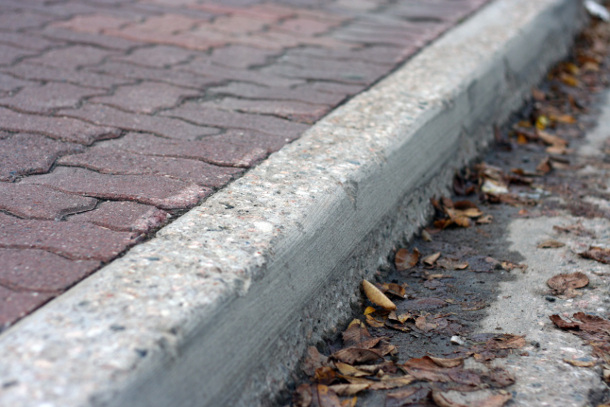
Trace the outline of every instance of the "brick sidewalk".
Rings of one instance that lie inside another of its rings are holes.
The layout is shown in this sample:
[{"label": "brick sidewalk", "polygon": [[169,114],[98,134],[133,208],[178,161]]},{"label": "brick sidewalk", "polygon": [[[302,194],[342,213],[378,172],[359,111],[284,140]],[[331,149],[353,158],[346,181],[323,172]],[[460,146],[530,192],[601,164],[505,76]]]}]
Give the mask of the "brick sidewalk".
[{"label": "brick sidewalk", "polygon": [[287,0],[274,1],[240,0],[209,2],[190,0],[81,0],[77,1],[3,0],[0,4],[0,331],[62,292],[155,231],[174,216],[191,207],[287,143],[295,139],[334,107],[390,72],[399,63],[489,0],[349,0],[321,1]]}]

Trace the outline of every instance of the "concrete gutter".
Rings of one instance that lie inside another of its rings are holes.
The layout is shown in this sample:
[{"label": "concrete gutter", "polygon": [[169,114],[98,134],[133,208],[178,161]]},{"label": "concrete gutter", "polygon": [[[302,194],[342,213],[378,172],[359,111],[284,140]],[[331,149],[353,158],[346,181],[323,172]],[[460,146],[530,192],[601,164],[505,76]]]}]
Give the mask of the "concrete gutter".
[{"label": "concrete gutter", "polygon": [[359,295],[358,283],[377,269],[397,239],[408,239],[425,223],[429,214],[428,197],[445,192],[455,170],[477,155],[492,137],[492,125],[503,121],[520,104],[551,63],[564,56],[584,19],[579,0],[497,0],[431,45],[386,79],[327,116],[299,139],[161,231],[153,240],[141,245],[0,335],[0,404],[20,406],[265,406],[285,384],[307,346],[332,333],[336,324],[346,318]]}]

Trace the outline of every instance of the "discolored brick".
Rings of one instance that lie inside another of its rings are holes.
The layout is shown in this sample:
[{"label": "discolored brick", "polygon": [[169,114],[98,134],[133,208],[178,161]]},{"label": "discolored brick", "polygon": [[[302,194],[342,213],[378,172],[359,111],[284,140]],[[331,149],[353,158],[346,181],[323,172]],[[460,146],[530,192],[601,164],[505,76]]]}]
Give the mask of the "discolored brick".
[{"label": "discolored brick", "polygon": [[[107,146],[114,147],[139,154],[202,160],[208,163],[223,166],[248,167],[265,158],[270,151],[266,144],[259,144],[257,138],[262,134],[255,132],[247,132],[251,137],[252,142],[248,144],[242,143],[235,144],[227,137],[227,133],[217,136],[209,136],[197,141],[174,140],[161,138],[151,135],[131,133],[119,139],[106,142]],[[264,139],[275,140],[281,137],[267,137]]]},{"label": "discolored brick", "polygon": [[128,55],[112,57],[111,60],[131,63],[136,65],[140,65],[158,68],[167,68],[180,63],[187,62],[193,55],[193,53],[178,47],[162,45],[156,45],[151,47],[140,48],[132,52]]},{"label": "discolored brick", "polygon": [[120,87],[110,96],[93,97],[89,101],[92,103],[100,103],[110,105],[117,108],[138,113],[152,113],[164,108],[168,108],[176,106],[183,98],[191,96],[196,96],[200,94],[199,92],[176,87],[164,83],[146,82],[133,85],[128,85]]},{"label": "discolored brick", "polygon": [[226,111],[218,109],[209,108],[198,102],[187,102],[179,107],[161,113],[168,116],[181,118],[196,123],[235,129],[243,129],[278,135],[285,135],[288,137],[295,135],[299,135],[308,128],[308,126],[269,116],[242,113]]},{"label": "discolored brick", "polygon": [[43,134],[54,139],[83,144],[91,144],[98,140],[116,137],[120,134],[116,128],[97,126],[79,120],[63,117],[48,117],[37,115],[31,115],[17,112],[4,108],[0,108],[0,129],[8,131],[36,133]]},{"label": "discolored brick", "polygon": [[114,87],[135,82],[135,80],[126,79],[84,70],[77,71],[49,66],[27,63],[27,60],[15,65],[15,66],[4,68],[3,71],[19,78],[31,80],[45,81],[64,82],[83,86],[110,90]]},{"label": "discolored brick", "polygon": [[87,222],[113,230],[127,232],[148,233],[158,228],[164,224],[169,217],[168,213],[155,207],[127,201],[109,201],[101,203],[96,210],[72,216],[68,220],[72,222]]},{"label": "discolored brick", "polygon": [[97,200],[93,198],[63,193],[52,189],[42,185],[30,185],[22,183],[14,183],[0,182],[0,209],[22,218],[35,219],[57,220],[71,214],[92,210],[96,207]]},{"label": "discolored brick", "polygon": [[209,194],[212,190],[194,184],[166,177],[150,175],[112,175],[99,173],[85,169],[70,167],[57,167],[52,173],[25,178],[22,182],[28,184],[46,185],[59,191],[104,199],[133,201],[156,206],[165,209],[182,209],[192,207]]},{"label": "discolored brick", "polygon": [[266,87],[248,83],[233,82],[225,86],[221,86],[210,88],[207,93],[215,95],[228,95],[243,98],[259,100],[277,100],[294,101],[313,104],[336,105],[344,99],[345,95],[338,93],[331,93],[322,91],[327,85],[323,84],[317,89],[310,85],[303,85],[292,88],[272,87]]},{"label": "discolored brick", "polygon": [[47,172],[58,157],[64,154],[82,151],[82,146],[75,144],[62,142],[50,139],[41,135],[31,134],[15,134],[0,140],[0,181],[12,181],[20,176]]},{"label": "discolored brick", "polygon": [[218,78],[223,78],[226,82],[227,80],[248,82],[264,86],[289,87],[305,83],[304,80],[284,78],[272,75],[269,75],[259,71],[254,71],[246,69],[240,69],[223,66],[210,65],[205,59],[197,58],[187,64],[178,66],[174,69],[182,70],[207,77]]},{"label": "discolored brick", "polygon": [[210,63],[237,68],[246,68],[257,65],[264,65],[272,57],[281,54],[279,52],[252,47],[236,45],[229,45],[224,47],[214,49],[210,56],[206,56],[204,60]]},{"label": "discolored brick", "polygon": [[0,44],[0,65],[9,65],[14,63],[21,58],[28,56],[34,55],[34,51],[29,50],[25,50],[21,48],[17,48],[9,45],[4,44]]},{"label": "discolored brick", "polygon": [[43,293],[24,291],[13,291],[0,285],[0,332],[18,320],[31,312],[45,303],[56,295],[52,293]]},{"label": "discolored brick", "polygon": [[74,45],[59,49],[53,49],[40,56],[28,59],[28,63],[44,65],[70,70],[74,70],[79,67],[83,66],[99,64],[102,60],[117,53],[113,51],[102,50],[96,47],[81,45]]},{"label": "discolored brick", "polygon": [[321,118],[330,110],[331,106],[317,104],[313,104],[295,101],[277,100],[254,100],[231,98],[225,98],[221,99],[215,99],[204,104],[216,108],[230,110],[234,110],[239,112],[274,115],[293,121],[308,123],[313,123]]},{"label": "discolored brick", "polygon": [[[181,140],[195,140],[204,136],[219,133],[218,129],[205,126],[194,125],[181,120],[173,119],[166,117],[154,116],[124,112],[109,106],[88,104],[79,109],[62,110],[60,114],[70,117],[74,117],[83,119],[99,125],[110,125],[121,129],[128,130],[149,132],[170,138]],[[0,120],[2,118],[0,110]]]},{"label": "discolored brick", "polygon": [[38,113],[49,113],[53,110],[59,108],[67,108],[74,107],[79,104],[83,98],[98,95],[102,95],[106,93],[97,89],[82,87],[64,83],[57,83],[53,82],[37,86],[29,86],[25,87],[16,94],[8,97],[0,97],[0,105],[27,112]]},{"label": "discolored brick", "polygon": [[46,251],[34,249],[6,249],[0,248],[0,263],[2,267],[0,271],[0,285],[16,290],[25,290],[41,292],[57,292],[65,290],[78,281],[90,274],[102,264],[98,261],[92,260],[70,260]]},{"label": "discolored brick", "polygon": [[134,244],[131,233],[113,231],[88,223],[46,221],[42,220],[24,220],[0,213],[0,248],[19,249],[38,249],[48,251],[73,260],[97,260],[105,262],[112,259],[128,247]]},{"label": "discolored brick", "polygon": [[208,164],[199,160],[170,157],[164,157],[144,155],[119,149],[115,146],[107,146],[102,143],[89,149],[83,153],[65,156],[58,160],[58,164],[83,167],[104,173],[128,175],[142,174],[167,176],[193,182],[203,186],[214,187],[221,187],[243,171],[237,168],[223,167]]}]

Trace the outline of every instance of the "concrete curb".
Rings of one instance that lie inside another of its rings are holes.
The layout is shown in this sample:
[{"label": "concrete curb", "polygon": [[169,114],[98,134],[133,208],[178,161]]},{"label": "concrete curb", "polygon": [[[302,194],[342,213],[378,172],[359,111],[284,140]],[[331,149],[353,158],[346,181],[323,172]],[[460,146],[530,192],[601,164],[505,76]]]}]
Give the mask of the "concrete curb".
[{"label": "concrete curb", "polygon": [[497,0],[430,46],[389,77],[329,115],[299,139],[158,233],[156,238],[141,245],[0,335],[0,404],[26,406],[238,406],[269,405],[274,394],[283,387],[308,344],[314,343],[332,332],[358,298],[357,284],[386,260],[377,257],[399,238],[410,238],[429,217],[428,197],[444,192],[455,170],[477,155],[491,137],[493,124],[501,122],[518,106],[549,65],[563,56],[584,19],[579,0]]}]

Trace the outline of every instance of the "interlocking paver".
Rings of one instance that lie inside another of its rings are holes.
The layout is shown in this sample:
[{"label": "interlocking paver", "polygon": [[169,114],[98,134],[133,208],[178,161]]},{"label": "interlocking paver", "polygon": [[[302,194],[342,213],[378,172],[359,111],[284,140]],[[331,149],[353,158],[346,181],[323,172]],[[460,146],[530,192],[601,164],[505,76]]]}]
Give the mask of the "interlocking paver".
[{"label": "interlocking paver", "polygon": [[26,291],[14,291],[0,285],[0,331],[16,321],[42,305],[55,296],[53,293],[42,293]]},{"label": "interlocking paver", "polygon": [[82,151],[82,146],[77,144],[62,142],[50,139],[44,136],[35,134],[15,134],[0,140],[0,181],[11,181],[21,176],[47,172],[58,157],[64,154]]},{"label": "interlocking paver", "polygon": [[84,86],[110,90],[114,87],[135,82],[135,80],[108,75],[82,70],[77,71],[54,67],[28,63],[26,60],[11,67],[4,68],[0,68],[4,72],[19,78],[30,80],[43,81],[64,82]]},{"label": "interlocking paver", "polygon": [[176,106],[182,99],[191,96],[198,96],[199,92],[176,87],[164,83],[146,82],[133,85],[120,86],[111,96],[92,97],[89,101],[93,103],[97,103],[106,104],[120,109],[137,113],[152,113],[164,108],[168,108]]},{"label": "interlocking paver", "polygon": [[[100,125],[107,124],[121,129],[137,131],[150,132],[166,137],[184,140],[195,140],[207,135],[216,134],[220,131],[212,127],[194,125],[181,120],[141,114],[133,114],[125,112],[109,106],[88,104],[79,109],[61,110],[60,114],[69,117],[79,118]],[[0,109],[0,120],[2,117],[2,112]]]},{"label": "interlocking paver", "polygon": [[226,111],[218,109],[210,108],[199,102],[194,101],[184,103],[180,107],[162,112],[163,115],[180,118],[196,123],[213,125],[218,127],[249,130],[278,135],[285,135],[289,137],[295,134],[300,134],[309,127],[305,125],[278,118],[267,116]]},{"label": "interlocking paver", "polygon": [[272,115],[294,121],[306,123],[313,123],[325,115],[331,109],[331,105],[314,104],[296,101],[284,100],[253,100],[233,98],[224,98],[204,103],[203,106],[208,105],[214,108],[228,110],[234,110],[239,112]]},{"label": "interlocking paver", "polygon": [[38,249],[48,251],[70,259],[79,260],[91,260],[108,261],[112,259],[128,247],[134,243],[131,233],[114,231],[88,223],[66,222],[61,222],[42,220],[26,220],[7,215],[0,212],[0,248],[17,249]]},{"label": "interlocking paver", "polygon": [[107,93],[98,89],[89,88],[63,83],[55,83],[51,82],[38,86],[28,86],[19,91],[17,94],[5,97],[0,97],[0,106],[9,107],[16,110],[37,113],[48,113],[55,109],[64,108],[76,107],[82,99]]},{"label": "interlocking paver", "polygon": [[114,61],[119,61],[156,68],[168,68],[174,65],[188,61],[193,57],[193,53],[184,49],[172,46],[160,45],[155,46],[140,48],[132,52],[128,55],[123,55],[109,58]]},{"label": "interlocking paver", "polygon": [[219,187],[224,185],[234,177],[244,171],[237,168],[215,166],[198,160],[172,157],[165,157],[146,155],[123,150],[116,146],[107,146],[101,143],[83,153],[64,156],[58,160],[58,164],[69,166],[77,166],[94,170],[102,173],[127,175],[146,174],[172,177],[209,187]]},{"label": "interlocking paver", "polygon": [[103,203],[95,210],[73,216],[67,219],[72,222],[88,222],[109,229],[119,231],[145,233],[154,230],[165,223],[169,216],[167,212],[152,206],[126,201],[108,201]]},{"label": "interlocking paver", "polygon": [[0,264],[12,264],[11,271],[0,268],[0,324],[10,324],[163,225],[173,210],[186,210],[307,130],[314,122],[352,95],[365,89],[427,43],[488,0],[221,0],[66,0],[50,2],[15,0],[0,1]]},{"label": "interlocking paver", "polygon": [[[208,163],[222,166],[249,167],[266,157],[271,150],[268,144],[275,145],[272,143],[260,144],[259,132],[248,132],[248,136],[257,141],[248,144],[244,143],[234,144],[231,139],[226,137],[227,132],[220,136],[209,136],[197,141],[167,139],[139,133],[131,133],[119,139],[105,142],[108,147],[115,147],[127,151],[140,154],[201,160]],[[272,136],[269,140],[274,140],[277,138]]]},{"label": "interlocking paver", "polygon": [[0,281],[0,285],[15,290],[24,290],[42,292],[59,292],[64,290],[91,273],[100,266],[101,262],[93,260],[70,260],[52,253],[36,249],[10,249],[0,248]]},{"label": "interlocking paver", "polygon": [[45,185],[63,192],[95,197],[100,199],[121,200],[128,200],[156,206],[165,209],[181,209],[193,206],[210,193],[210,189],[175,179],[160,176],[148,175],[115,175],[103,174],[85,169],[77,168],[58,167],[51,173],[23,179],[22,183]]},{"label": "interlocking paver", "polygon": [[89,145],[98,140],[117,137],[121,134],[116,128],[99,126],[92,125],[83,121],[65,117],[53,117],[21,113],[0,107],[0,121],[2,129],[10,131],[19,132],[39,133],[58,140],[61,140]]},{"label": "interlocking paver", "polygon": [[52,189],[42,185],[32,185],[21,183],[14,183],[0,182],[0,209],[21,218],[34,219],[59,220],[68,215],[91,210],[95,208],[97,203],[97,199],[71,194],[66,194]]}]

